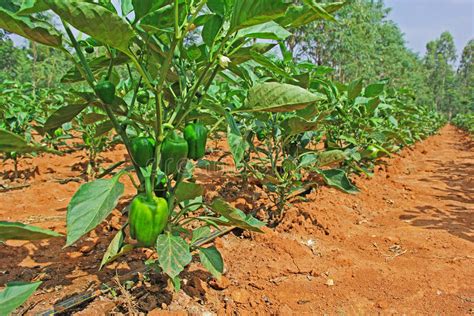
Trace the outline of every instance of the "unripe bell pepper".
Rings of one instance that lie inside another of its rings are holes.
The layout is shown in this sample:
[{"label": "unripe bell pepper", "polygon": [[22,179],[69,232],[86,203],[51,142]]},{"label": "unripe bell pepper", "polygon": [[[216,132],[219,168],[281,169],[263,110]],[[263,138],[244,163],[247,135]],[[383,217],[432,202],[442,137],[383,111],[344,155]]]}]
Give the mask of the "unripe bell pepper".
[{"label": "unripe bell pepper", "polygon": [[267,136],[267,132],[264,130],[259,130],[256,134],[257,138],[259,141],[263,141],[265,140]]},{"label": "unripe bell pepper", "polygon": [[103,80],[98,83],[95,87],[95,91],[98,97],[106,104],[111,104],[114,102],[115,96],[115,85],[111,82],[107,80]]},{"label": "unripe bell pepper", "polygon": [[149,93],[146,91],[139,91],[137,95],[137,101],[141,104],[145,104],[149,102]]},{"label": "unripe bell pepper", "polygon": [[195,160],[201,159],[205,155],[206,145],[208,133],[208,129],[201,123],[191,123],[186,126],[184,130],[184,137],[187,141],[189,150],[188,153],[188,158]]},{"label": "unripe bell pepper", "polygon": [[152,247],[155,245],[157,237],[162,233],[168,222],[169,213],[167,201],[163,198],[156,197],[154,195],[150,197],[144,194],[142,194],[135,197],[131,204],[129,216],[130,234],[132,238],[137,240],[142,245],[146,247]]},{"label": "unripe bell pepper", "polygon": [[131,140],[131,149],[133,157],[134,162],[139,166],[144,168],[145,167],[153,162],[155,154],[155,142],[153,138],[145,137],[137,137]]},{"label": "unripe bell pepper", "polygon": [[94,47],[92,46],[86,46],[85,49],[86,53],[90,54],[94,53]]},{"label": "unripe bell pepper", "polygon": [[185,139],[179,136],[176,131],[172,131],[164,140],[161,146],[161,154],[160,169],[167,175],[171,175],[177,173],[186,161],[188,154],[188,144]]}]

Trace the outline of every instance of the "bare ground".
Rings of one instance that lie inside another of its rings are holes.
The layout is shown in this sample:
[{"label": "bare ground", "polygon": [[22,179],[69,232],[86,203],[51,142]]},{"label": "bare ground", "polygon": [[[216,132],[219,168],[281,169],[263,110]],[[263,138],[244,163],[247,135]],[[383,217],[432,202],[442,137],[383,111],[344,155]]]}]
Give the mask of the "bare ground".
[{"label": "bare ground", "polygon": [[[73,312],[85,315],[140,311],[151,311],[155,315],[168,311],[182,311],[200,313],[207,311],[219,314],[387,314],[428,314],[461,315],[474,313],[474,141],[450,125],[437,134],[377,166],[373,179],[354,178],[362,192],[356,195],[348,195],[331,188],[324,187],[293,203],[281,224],[275,230],[267,229],[265,234],[233,233],[218,239],[215,243],[222,252],[226,265],[226,274],[219,283],[214,280],[195,263],[183,275],[185,283],[180,293],[173,293],[163,280],[146,281],[147,291],[130,290],[130,295],[105,295]],[[12,280],[44,280],[41,288],[28,302],[22,311],[33,313],[45,310],[61,299],[85,291],[142,266],[141,260],[149,255],[146,251],[139,250],[100,271],[97,270],[104,251],[123,219],[116,210],[108,221],[72,247],[63,249],[65,238],[35,242],[10,242],[0,246],[0,287]],[[80,151],[61,157],[46,155],[22,161],[21,169],[30,187],[0,193],[0,220],[20,221],[65,233],[66,205],[79,186],[86,153]],[[220,192],[230,202],[248,212],[269,204],[264,192],[252,187],[242,188],[238,179],[216,172],[200,172],[197,179],[206,186],[208,199]],[[106,166],[124,157],[123,148],[103,154]],[[12,165],[5,162],[0,168],[1,183],[13,185],[6,180],[11,173]],[[126,195],[121,202],[122,207],[133,195],[133,188],[127,183]],[[66,178],[75,180],[64,184]]]}]

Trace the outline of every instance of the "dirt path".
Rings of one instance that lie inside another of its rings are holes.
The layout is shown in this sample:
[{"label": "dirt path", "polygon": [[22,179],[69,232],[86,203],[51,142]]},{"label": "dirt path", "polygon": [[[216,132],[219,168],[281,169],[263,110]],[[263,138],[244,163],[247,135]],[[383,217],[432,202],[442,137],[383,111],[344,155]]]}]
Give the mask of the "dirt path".
[{"label": "dirt path", "polygon": [[[222,250],[226,265],[225,279],[217,284],[208,281],[208,275],[195,266],[185,276],[187,281],[183,291],[172,298],[165,288],[160,290],[156,304],[170,310],[183,309],[196,312],[208,311],[217,312],[300,314],[427,314],[460,315],[474,313],[474,141],[448,125],[441,132],[379,166],[372,179],[355,179],[362,192],[356,195],[348,195],[326,187],[308,195],[305,201],[295,202],[281,225],[275,230],[267,229],[265,234],[227,235],[217,241],[217,246]],[[139,253],[100,272],[95,269],[114,229],[113,222],[124,220],[116,216],[76,247],[62,251],[63,239],[33,243],[9,243],[0,247],[0,285],[14,279],[28,280],[39,273],[46,275],[43,290],[30,301],[39,303],[33,310],[39,311],[63,296],[83,291],[92,283],[110,279],[117,268],[120,274],[136,267]],[[65,207],[79,183],[57,184],[47,178],[74,176],[70,166],[81,157],[50,157],[48,164],[53,164],[51,175],[46,172],[45,160],[34,160],[40,171],[31,181],[31,188],[0,194],[0,220],[29,220],[40,226],[64,231]],[[233,201],[252,210],[257,204],[255,194],[245,193]],[[112,162],[124,152],[118,151],[106,154]],[[92,305],[98,306],[104,302],[95,301]]]}]

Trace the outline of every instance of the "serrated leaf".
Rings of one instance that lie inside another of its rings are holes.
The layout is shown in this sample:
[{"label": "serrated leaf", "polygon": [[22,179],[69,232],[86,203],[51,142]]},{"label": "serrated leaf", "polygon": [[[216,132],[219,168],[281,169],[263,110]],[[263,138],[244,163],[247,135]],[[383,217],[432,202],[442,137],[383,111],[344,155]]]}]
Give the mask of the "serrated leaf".
[{"label": "serrated leaf", "polygon": [[200,261],[209,272],[216,278],[220,278],[224,270],[224,265],[222,257],[218,249],[214,246],[206,248],[199,248],[199,253]]},{"label": "serrated leaf", "polygon": [[0,221],[0,240],[6,241],[7,240],[38,240],[64,236],[58,233],[51,230],[41,228],[34,226],[26,225],[22,223],[16,222],[10,222]]},{"label": "serrated leaf", "polygon": [[157,237],[156,247],[159,257],[159,262],[160,266],[165,273],[173,279],[178,276],[191,261],[192,257],[188,243],[185,240],[178,236],[173,235],[168,232]]},{"label": "serrated leaf", "polygon": [[122,174],[120,173],[110,179],[100,179],[89,183],[83,184],[73,196],[68,206],[67,215],[67,237],[66,246],[69,246],[76,242],[77,240],[100,224],[112,211],[116,206],[120,197],[124,191],[124,185],[119,180]]},{"label": "serrated leaf", "polygon": [[17,282],[12,282],[7,284],[5,289],[0,292],[0,315],[8,315],[23,304],[36,290],[40,286],[42,282],[38,281],[33,283]]}]

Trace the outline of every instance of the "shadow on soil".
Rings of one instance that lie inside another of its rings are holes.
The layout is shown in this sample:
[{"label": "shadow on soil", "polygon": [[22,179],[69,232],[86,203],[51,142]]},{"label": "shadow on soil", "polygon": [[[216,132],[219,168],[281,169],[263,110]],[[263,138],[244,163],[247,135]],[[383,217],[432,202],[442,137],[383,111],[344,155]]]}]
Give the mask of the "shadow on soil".
[{"label": "shadow on soil", "polygon": [[[444,230],[453,235],[474,243],[474,163],[457,163],[453,160],[448,162],[438,161],[433,161],[436,165],[435,172],[428,178],[419,180],[424,182],[441,181],[446,185],[446,188],[440,188],[433,185],[433,189],[439,192],[435,197],[448,203],[445,209],[440,209],[429,205],[419,206],[414,209],[406,212],[409,213],[399,217],[403,220],[410,220],[411,225],[423,227],[429,229]],[[469,139],[465,139],[460,143],[455,146],[460,150],[465,151],[471,151],[474,146],[474,142]],[[474,155],[468,158],[474,160]]]}]

